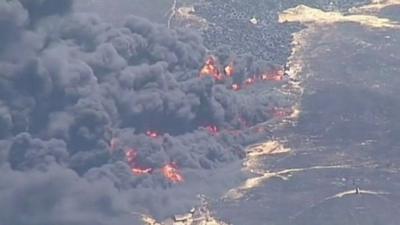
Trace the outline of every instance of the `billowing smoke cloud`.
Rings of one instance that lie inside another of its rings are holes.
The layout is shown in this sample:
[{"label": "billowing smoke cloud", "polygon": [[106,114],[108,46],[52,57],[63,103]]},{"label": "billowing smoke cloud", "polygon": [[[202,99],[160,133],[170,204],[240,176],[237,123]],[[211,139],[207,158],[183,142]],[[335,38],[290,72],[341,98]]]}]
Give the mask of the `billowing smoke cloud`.
[{"label": "billowing smoke cloud", "polygon": [[45,170],[21,171],[11,170],[10,168],[2,167],[2,175],[0,176],[1,186],[1,203],[4,208],[0,214],[1,221],[5,224],[41,224],[45,225],[62,224],[135,224],[132,217],[125,211],[128,207],[127,203],[115,197],[119,195],[118,191],[111,182],[104,179],[103,180],[89,181],[81,178],[73,172],[54,164],[50,164]]},{"label": "billowing smoke cloud", "polygon": [[[231,168],[243,155],[243,146],[269,134],[251,132],[245,128],[270,118],[269,110],[275,106],[271,96],[252,91],[246,91],[240,94],[232,91],[229,84],[216,82],[210,77],[199,77],[199,71],[208,55],[199,35],[184,30],[171,30],[134,16],[128,18],[124,26],[116,27],[103,22],[95,15],[75,14],[69,10],[72,4],[70,0],[55,1],[47,0],[0,1],[0,139],[0,169],[0,221],[7,225],[86,224],[134,224],[132,211],[145,211],[163,217],[177,211],[183,211],[194,204],[196,193],[217,194],[240,178],[238,172],[226,177],[226,168]],[[248,74],[257,73],[269,66],[250,58],[238,56],[236,60],[237,70],[236,82],[242,82]],[[172,162],[177,165],[185,177],[185,183],[178,185],[170,182],[159,172],[163,166]],[[132,164],[124,158],[127,149],[136,149],[135,166],[153,169],[151,174],[144,176],[134,176],[131,171]],[[158,132],[153,138],[145,134],[149,131]],[[215,185],[208,185],[215,180]]]}]

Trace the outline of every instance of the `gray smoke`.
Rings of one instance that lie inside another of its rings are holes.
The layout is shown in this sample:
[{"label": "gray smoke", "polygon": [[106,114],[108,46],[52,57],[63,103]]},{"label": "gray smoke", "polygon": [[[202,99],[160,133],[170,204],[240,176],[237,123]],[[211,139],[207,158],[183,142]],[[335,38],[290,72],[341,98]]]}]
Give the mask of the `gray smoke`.
[{"label": "gray smoke", "polygon": [[[0,201],[0,222],[7,225],[102,224],[135,224],[133,211],[147,212],[163,217],[194,205],[198,193],[217,195],[241,179],[237,163],[243,156],[243,146],[269,134],[251,132],[242,124],[241,119],[253,124],[270,119],[269,110],[277,104],[270,97],[252,92],[238,94],[229,89],[229,83],[217,83],[210,77],[199,78],[198,74],[207,56],[201,38],[196,34],[186,30],[171,30],[135,16],[128,18],[124,26],[116,27],[103,22],[95,15],[69,12],[73,1],[29,0],[0,1],[0,139]],[[123,154],[128,147],[138,150],[138,165],[158,169],[167,163],[176,162],[187,180],[181,185],[171,184],[158,172],[145,176],[133,176]],[[250,57],[238,57],[236,78],[240,83],[249,74],[265,69],[267,62],[258,62]],[[160,132],[160,137],[153,139],[144,135],[149,129]],[[219,134],[210,134],[205,126],[214,125],[221,130]],[[109,145],[112,138],[118,138],[118,146],[111,153]],[[227,168],[233,168],[228,177]]]}]

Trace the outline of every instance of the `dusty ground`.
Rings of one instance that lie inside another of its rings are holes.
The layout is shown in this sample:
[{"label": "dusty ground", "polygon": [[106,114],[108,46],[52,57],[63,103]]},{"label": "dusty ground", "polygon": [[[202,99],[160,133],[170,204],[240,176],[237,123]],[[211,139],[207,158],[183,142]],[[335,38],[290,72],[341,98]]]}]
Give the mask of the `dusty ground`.
[{"label": "dusty ground", "polygon": [[[396,136],[399,130],[398,117],[397,112],[400,106],[395,99],[399,94],[396,88],[400,81],[397,75],[400,69],[396,52],[400,49],[399,35],[397,21],[381,18],[362,10],[367,9],[371,10],[373,6],[353,9],[354,15],[345,15],[338,13],[326,13],[317,9],[301,6],[281,13],[281,21],[296,21],[304,23],[308,28],[298,33],[298,44],[303,45],[296,54],[302,59],[301,75],[308,77],[304,83],[304,93],[301,105],[302,112],[298,123],[294,128],[282,130],[279,135],[292,149],[291,154],[278,157],[264,157],[265,174],[259,178],[269,182],[262,184],[257,182],[254,189],[244,196],[242,200],[222,203],[217,211],[225,219],[236,224],[393,224],[400,219],[396,211],[400,210],[398,188],[400,184],[398,163],[400,159],[398,152],[400,146]],[[278,174],[285,177],[274,176]]]}]

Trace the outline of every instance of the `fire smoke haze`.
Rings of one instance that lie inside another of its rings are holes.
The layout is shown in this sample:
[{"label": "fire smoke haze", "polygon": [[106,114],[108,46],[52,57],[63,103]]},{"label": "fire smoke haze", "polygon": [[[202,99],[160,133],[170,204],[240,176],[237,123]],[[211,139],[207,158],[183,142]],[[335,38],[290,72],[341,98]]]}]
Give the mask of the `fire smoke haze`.
[{"label": "fire smoke haze", "polygon": [[[216,81],[212,76],[199,76],[199,72],[207,59],[208,55],[199,35],[185,30],[171,30],[142,18],[133,16],[127,18],[125,24],[117,27],[101,21],[97,15],[72,12],[73,0],[1,0],[0,6],[0,225],[39,225],[136,224],[132,212],[149,212],[161,218],[192,207],[196,201],[196,194],[218,195],[243,177],[239,170],[243,146],[259,138],[266,138],[267,133],[252,133],[247,127],[271,118],[271,109],[281,106],[269,98],[250,91],[237,92],[231,88],[232,83]],[[237,56],[235,60],[235,75],[233,82],[245,85],[248,74],[260,73],[272,66],[246,56]],[[220,65],[229,65],[228,61],[220,61]]]}]

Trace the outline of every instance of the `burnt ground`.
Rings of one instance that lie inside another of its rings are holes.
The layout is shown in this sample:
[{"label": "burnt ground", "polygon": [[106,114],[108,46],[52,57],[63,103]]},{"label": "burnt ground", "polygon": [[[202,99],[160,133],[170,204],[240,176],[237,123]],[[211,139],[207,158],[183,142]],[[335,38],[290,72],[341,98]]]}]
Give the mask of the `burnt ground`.
[{"label": "burnt ground", "polygon": [[[398,137],[400,129],[399,118],[398,86],[400,81],[399,74],[398,53],[400,46],[400,36],[397,30],[379,30],[366,28],[353,23],[342,23],[323,28],[308,41],[312,44],[304,53],[308,67],[304,74],[312,75],[305,83],[305,92],[302,102],[302,114],[298,123],[294,128],[282,131],[278,136],[288,141],[288,145],[294,150],[292,154],[267,159],[264,165],[267,170],[274,171],[290,168],[306,168],[303,172],[292,172],[287,180],[273,178],[260,187],[254,190],[239,202],[231,201],[218,204],[216,213],[225,220],[234,224],[258,225],[263,224],[289,225],[338,224],[397,224],[399,220],[400,200],[399,154],[400,144]],[[318,169],[306,169],[312,166],[340,165],[344,168]],[[354,194],[357,187],[362,190],[360,194]],[[351,192],[342,196],[338,193]]]}]

